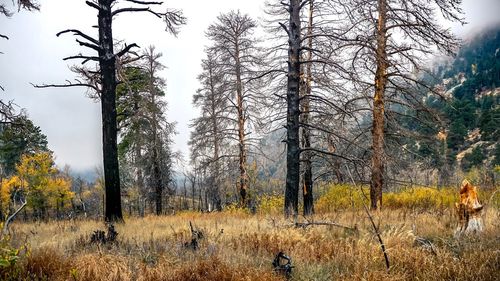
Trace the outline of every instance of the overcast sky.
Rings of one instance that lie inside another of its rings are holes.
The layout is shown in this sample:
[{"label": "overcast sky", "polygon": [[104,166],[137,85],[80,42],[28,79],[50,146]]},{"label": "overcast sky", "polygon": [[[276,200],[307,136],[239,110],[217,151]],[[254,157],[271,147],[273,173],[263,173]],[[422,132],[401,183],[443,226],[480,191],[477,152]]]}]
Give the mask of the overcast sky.
[{"label": "overcast sky", "polygon": [[[84,170],[102,166],[100,106],[85,96],[85,88],[49,89],[35,89],[28,83],[63,83],[76,77],[68,70],[70,63],[64,62],[61,58],[87,51],[77,45],[72,36],[68,34],[57,38],[55,34],[64,29],[75,28],[94,35],[97,30],[90,28],[97,23],[95,10],[87,6],[84,0],[40,0],[42,7],[40,12],[30,13],[24,11],[15,15],[11,18],[0,17],[0,33],[8,35],[10,40],[0,40],[0,68],[0,83],[6,90],[0,93],[2,100],[14,100],[20,107],[25,108],[35,124],[41,127],[43,133],[47,135],[50,149],[55,152],[56,162],[60,166],[68,164],[75,170]],[[174,150],[179,150],[188,158],[189,121],[197,116],[191,104],[192,96],[198,87],[197,76],[201,72],[200,61],[204,56],[203,49],[208,43],[204,36],[204,32],[208,25],[212,23],[220,13],[238,9],[249,14],[255,18],[261,16],[264,0],[214,0],[210,1],[198,0],[168,0],[165,5],[172,8],[182,9],[188,21],[177,38],[166,33],[161,20],[147,15],[131,14],[120,15],[114,22],[114,38],[125,39],[127,43],[136,43],[143,48],[153,43],[163,55],[163,63],[169,68],[162,72],[167,81],[168,120],[177,122],[177,129],[179,133],[175,138]],[[464,0],[464,7],[469,25],[464,28],[453,24],[453,30],[462,35],[477,32],[483,26],[500,22],[500,0]],[[0,0],[10,5],[11,0]]]}]

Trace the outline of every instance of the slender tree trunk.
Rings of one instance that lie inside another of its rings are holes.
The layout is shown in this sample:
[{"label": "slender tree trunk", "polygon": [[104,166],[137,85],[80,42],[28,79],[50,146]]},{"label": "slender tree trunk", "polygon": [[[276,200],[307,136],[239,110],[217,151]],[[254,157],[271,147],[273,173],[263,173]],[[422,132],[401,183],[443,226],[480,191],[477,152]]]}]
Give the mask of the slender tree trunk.
[{"label": "slender tree trunk", "polygon": [[99,38],[100,44],[104,51],[99,51],[99,56],[100,72],[102,85],[101,102],[102,115],[103,137],[103,151],[105,194],[105,220],[109,222],[118,221],[123,221],[121,201],[118,158],[117,147],[117,130],[116,91],[116,73],[115,58],[113,50],[112,22],[111,5],[113,1],[109,0],[98,0],[100,8],[98,16]]},{"label": "slender tree trunk", "polygon": [[240,182],[240,187],[241,205],[245,207],[247,198],[248,178],[246,168],[247,157],[245,135],[245,113],[243,101],[243,86],[241,78],[241,65],[240,61],[239,46],[237,41],[236,44],[236,51],[235,55],[236,59],[236,78],[237,102],[238,124],[239,155]]},{"label": "slender tree trunk", "polygon": [[196,177],[193,173],[193,177],[189,180],[191,181],[192,193],[192,209],[193,211],[196,210],[195,205],[195,201],[196,193],[195,195],[196,185]]},{"label": "slender tree trunk", "polygon": [[162,179],[161,172],[160,168],[158,164],[158,154],[156,150],[154,148],[153,157],[156,160],[153,160],[153,174],[155,189],[155,198],[156,214],[157,216],[161,215],[163,211],[162,204],[162,198],[163,192]]},{"label": "slender tree trunk", "polygon": [[384,182],[383,176],[384,172],[384,114],[385,110],[384,105],[384,96],[387,80],[387,63],[386,43],[387,39],[386,34],[386,23],[387,5],[386,0],[378,0],[378,13],[377,38],[376,61],[377,67],[375,75],[375,93],[373,103],[372,149],[372,170],[370,191],[371,209],[376,209],[382,207],[382,189]]},{"label": "slender tree trunk", "polygon": [[139,216],[144,217],[144,209],[141,203],[140,202],[147,197],[147,193],[144,186],[144,178],[142,169],[142,165],[140,164],[138,160],[143,158],[142,157],[141,148],[141,144],[137,143],[135,147],[136,166],[138,167],[136,173],[136,183],[139,193],[139,199],[138,210]]},{"label": "slender tree trunk", "polygon": [[[312,37],[308,37],[308,43],[307,61],[306,72],[304,76],[304,88],[303,92],[306,97],[302,97],[301,103],[302,107],[301,111],[302,135],[302,148],[310,148],[311,144],[310,137],[310,131],[307,126],[310,121],[310,101],[309,96],[311,95],[312,71],[311,67],[312,53]],[[313,197],[313,189],[311,153],[310,151],[302,152],[302,162],[304,166],[303,187],[302,189],[303,193],[303,213],[305,216],[314,214]],[[309,1],[309,15],[307,33],[308,36],[312,36],[313,12],[313,0]]]},{"label": "slender tree trunk", "polygon": [[[160,155],[159,151],[161,150],[162,142],[159,138],[157,113],[153,111],[152,118],[152,135],[153,141],[152,145],[153,151],[152,163],[153,173],[153,179],[155,191],[155,206],[157,217],[163,213],[163,205],[162,203],[164,186],[163,185],[163,176],[162,171],[160,165]],[[151,48],[147,51],[149,52],[148,60],[149,81],[149,90],[151,97],[151,104],[155,106],[156,102],[155,72],[155,67],[154,50],[155,49]]]},{"label": "slender tree trunk", "polygon": [[210,198],[214,207],[218,211],[222,211],[222,207],[221,202],[219,186],[220,186],[219,179],[220,168],[219,153],[220,148],[219,139],[219,128],[217,120],[217,106],[215,97],[216,93],[214,86],[212,67],[210,64],[209,68],[211,99],[211,110],[213,134],[214,155],[213,156],[214,161],[213,166],[214,166],[213,181],[210,194]]},{"label": "slender tree trunk", "polygon": [[287,130],[287,165],[285,197],[284,214],[286,218],[292,215],[296,218],[298,214],[298,195],[300,176],[300,150],[299,127],[299,114],[300,92],[299,88],[300,80],[300,58],[301,36],[300,7],[300,0],[290,0],[289,12],[290,16],[288,30],[289,41],[288,58],[287,98],[287,122],[286,126]]}]

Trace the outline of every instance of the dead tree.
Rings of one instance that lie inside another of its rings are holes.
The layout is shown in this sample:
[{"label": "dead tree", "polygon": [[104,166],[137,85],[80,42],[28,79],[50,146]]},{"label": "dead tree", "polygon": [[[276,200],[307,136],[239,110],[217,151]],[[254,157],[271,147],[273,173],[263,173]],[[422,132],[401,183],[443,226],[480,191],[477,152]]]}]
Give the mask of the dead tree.
[{"label": "dead tree", "polygon": [[287,3],[283,2],[289,14],[289,21],[287,25],[279,23],[288,35],[288,66],[286,99],[287,103],[287,115],[286,122],[287,136],[286,140],[287,148],[287,166],[284,210],[286,218],[292,215],[296,218],[298,214],[298,194],[300,178],[300,150],[299,127],[300,103],[300,71],[301,67],[300,63],[301,47],[301,19],[300,14],[301,8],[309,1],[291,0]]},{"label": "dead tree", "polygon": [[217,22],[209,26],[206,35],[213,43],[211,49],[221,70],[227,73],[226,78],[228,80],[231,93],[229,101],[233,106],[235,114],[234,119],[236,123],[235,129],[238,146],[239,182],[239,190],[242,207],[246,205],[248,189],[247,158],[248,154],[249,138],[248,126],[250,115],[250,108],[249,104],[253,100],[251,96],[249,87],[245,80],[253,71],[253,67],[259,60],[257,53],[256,40],[253,35],[254,30],[257,25],[253,19],[245,14],[241,14],[240,11],[232,11],[226,14],[222,14],[218,17]]},{"label": "dead tree", "polygon": [[208,198],[212,206],[217,210],[222,210],[222,202],[220,192],[220,187],[223,181],[223,177],[222,168],[224,159],[231,157],[227,148],[231,144],[228,140],[227,135],[232,133],[229,107],[230,107],[227,95],[228,85],[224,78],[224,73],[218,66],[213,54],[207,49],[207,58],[202,61],[202,66],[203,72],[198,76],[201,86],[197,91],[193,98],[193,104],[200,109],[202,115],[193,120],[191,127],[194,129],[191,134],[189,144],[191,149],[192,163],[199,161],[201,165],[207,167],[210,179],[208,191]]},{"label": "dead tree", "polygon": [[[98,73],[100,81],[100,88],[96,88],[93,84],[78,81],[60,85],[35,85],[39,88],[54,87],[89,87],[99,91],[101,104],[103,140],[103,152],[105,191],[105,220],[109,222],[118,221],[123,221],[121,199],[117,145],[117,122],[116,99],[116,87],[118,83],[116,72],[116,61],[138,46],[134,44],[127,45],[121,50],[115,53],[112,29],[113,18],[121,14],[131,12],[146,12],[164,20],[167,26],[166,30],[175,35],[179,32],[177,27],[185,23],[185,19],[180,11],[175,10],[171,11],[159,12],[152,10],[151,6],[160,6],[164,2],[154,2],[134,0],[94,0],[86,1],[87,5],[97,10],[98,14],[98,39],[88,35],[76,29],[69,29],[59,32],[57,36],[68,33],[75,35],[80,46],[88,48],[97,52],[97,56],[84,55],[80,54],[64,58],[64,60],[83,59],[82,64],[92,61],[99,63]],[[130,7],[116,8],[119,1],[130,5]]]},{"label": "dead tree", "polygon": [[433,53],[435,48],[449,55],[454,52],[459,41],[449,31],[438,24],[436,16],[440,12],[445,19],[465,23],[461,17],[460,0],[400,0],[396,1],[378,0],[355,0],[351,1],[331,0],[331,12],[337,15],[336,23],[343,22],[342,24],[332,27],[332,32],[325,36],[329,37],[336,42],[336,48],[332,51],[333,55],[346,57],[348,61],[345,66],[348,70],[350,83],[355,84],[357,89],[366,95],[360,98],[368,100],[372,117],[371,132],[372,139],[371,150],[371,169],[370,192],[371,208],[376,209],[382,206],[382,188],[384,184],[384,175],[386,159],[385,146],[388,110],[388,104],[392,103],[404,106],[413,107],[406,100],[399,98],[408,92],[404,85],[412,85],[420,83],[413,73],[421,69],[422,59]]},{"label": "dead tree", "polygon": [[310,122],[310,113],[311,109],[310,98],[312,91],[311,87],[312,81],[312,64],[313,40],[312,36],[314,4],[314,0],[309,0],[308,19],[308,23],[306,31],[307,41],[307,51],[305,61],[305,71],[302,76],[302,84],[303,86],[300,104],[301,105],[301,109],[300,121],[302,129],[301,141],[302,145],[301,146],[304,150],[301,154],[303,166],[303,213],[305,216],[312,215],[314,211],[313,200],[313,185],[312,162],[312,152],[306,149],[311,148],[311,131],[309,126]]}]

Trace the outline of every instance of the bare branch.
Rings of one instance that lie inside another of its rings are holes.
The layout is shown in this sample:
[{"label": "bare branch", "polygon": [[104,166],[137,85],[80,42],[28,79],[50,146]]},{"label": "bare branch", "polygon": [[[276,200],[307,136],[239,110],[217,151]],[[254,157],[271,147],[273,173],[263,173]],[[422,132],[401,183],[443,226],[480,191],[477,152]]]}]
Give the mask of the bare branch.
[{"label": "bare branch", "polygon": [[43,84],[41,85],[30,83],[33,87],[38,88],[60,88],[79,87],[86,87],[94,89],[96,91],[101,91],[94,85],[93,85],[85,83],[74,83],[70,81],[66,81],[69,83],[67,84]]},{"label": "bare branch", "polygon": [[90,1],[86,1],[85,3],[89,6],[94,8],[98,10],[101,10],[101,8],[96,4]]},{"label": "bare branch", "polygon": [[92,60],[93,61],[99,61],[100,58],[99,57],[91,56],[86,56],[79,54],[81,55],[71,56],[63,58],[64,61],[68,60],[77,59],[83,59],[82,64],[88,63],[87,62]]},{"label": "bare branch", "polygon": [[79,44],[79,45],[93,49],[99,52],[100,51],[103,49],[97,45],[92,44],[80,41],[81,40],[76,39],[76,42],[80,43]]},{"label": "bare branch", "polygon": [[135,47],[139,48],[139,46],[137,44],[133,43],[134,44],[126,45],[125,44],[125,48],[121,51],[116,54],[115,55],[115,56],[120,57],[124,55],[130,51],[130,49]]},{"label": "bare branch", "polygon": [[76,35],[80,36],[89,41],[97,45],[99,45],[99,41],[84,33],[78,30],[74,29],[67,29],[69,30],[64,30],[56,34],[57,38],[58,37],[63,34],[71,32],[72,33],[75,35]]},{"label": "bare branch", "polygon": [[27,205],[27,201],[24,201],[20,207],[11,215],[8,217],[4,224],[2,231],[2,235],[4,235],[8,234],[8,228],[10,223],[19,212]]},{"label": "bare branch", "polygon": [[280,22],[279,21],[279,25],[284,29],[288,36],[290,36],[289,30],[288,29],[285,24],[284,24]]},{"label": "bare branch", "polygon": [[139,8],[127,7],[129,8],[124,8],[118,9],[112,12],[112,16],[125,12],[147,12],[151,13],[159,18],[161,18],[161,15],[153,11],[148,7],[149,8]]},{"label": "bare branch", "polygon": [[125,0],[125,1],[141,5],[161,5],[164,3],[162,2],[150,2],[146,1],[130,0]]}]

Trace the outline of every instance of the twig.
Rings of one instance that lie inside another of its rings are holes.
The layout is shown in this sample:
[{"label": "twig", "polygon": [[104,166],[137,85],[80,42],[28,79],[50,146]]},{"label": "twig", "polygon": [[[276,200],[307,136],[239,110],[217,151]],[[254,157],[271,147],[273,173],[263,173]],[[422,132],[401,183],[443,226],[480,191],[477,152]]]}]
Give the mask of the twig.
[{"label": "twig", "polygon": [[[362,203],[365,211],[367,215],[378,238],[381,249],[383,253],[387,270],[389,270],[390,269],[390,265],[388,256],[385,247],[385,245],[382,239],[378,228],[375,223],[371,214],[363,200],[362,199]],[[346,164],[346,168],[352,182],[355,187],[358,187],[354,180],[349,168]],[[364,198],[368,200],[368,199],[362,188],[359,185],[359,188]]]}]

